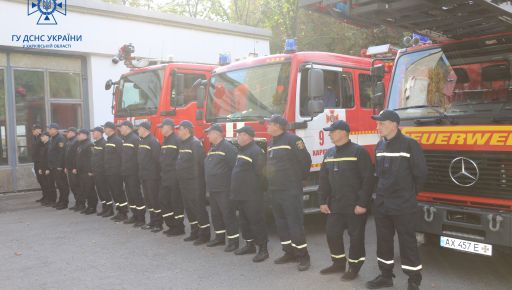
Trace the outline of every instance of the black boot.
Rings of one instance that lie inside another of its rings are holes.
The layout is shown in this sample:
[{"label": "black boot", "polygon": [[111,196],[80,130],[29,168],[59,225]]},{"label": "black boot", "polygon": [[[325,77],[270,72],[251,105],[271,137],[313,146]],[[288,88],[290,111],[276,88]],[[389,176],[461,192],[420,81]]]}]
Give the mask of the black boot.
[{"label": "black boot", "polygon": [[219,234],[216,234],[215,238],[209,241],[206,245],[208,247],[214,247],[227,244],[226,243],[225,240],[225,234],[223,233]]},{"label": "black boot", "polygon": [[153,230],[152,228],[151,232],[156,233],[157,233],[163,230],[163,228],[162,224],[156,224],[153,226]]},{"label": "black boot", "polygon": [[189,242],[194,241],[198,239],[198,231],[199,229],[197,224],[192,224],[191,227],[191,232],[189,236],[184,239],[184,241]]},{"label": "black boot", "polygon": [[69,207],[68,209],[73,211],[77,211],[79,207],[80,206],[78,202],[75,202],[75,205],[73,207]]},{"label": "black boot", "polygon": [[112,220],[116,222],[118,222],[125,221],[127,218],[127,214],[124,212],[118,211],[115,216],[111,217],[111,221]]},{"label": "black boot", "polygon": [[79,203],[78,207],[75,209],[73,210],[76,212],[81,212],[86,209],[86,207],[84,203]]},{"label": "black boot", "polygon": [[291,252],[285,252],[283,256],[280,257],[275,260],[274,261],[275,264],[283,264],[287,263],[296,262],[297,260],[296,256]]},{"label": "black boot", "polygon": [[420,272],[418,271],[413,272],[415,273],[407,274],[409,275],[408,284],[408,290],[418,290],[422,280],[422,276]]},{"label": "black boot", "polygon": [[241,255],[252,254],[256,253],[256,248],[253,241],[246,241],[246,245],[244,247],[240,248],[233,253],[236,255]]},{"label": "black boot", "polygon": [[105,213],[106,209],[106,205],[102,203],[101,206],[101,212],[100,210],[97,214],[97,216],[101,216]]},{"label": "black boot", "polygon": [[55,207],[57,210],[61,210],[66,209],[68,208],[68,204],[66,203],[62,203]]},{"label": "black boot", "polygon": [[306,252],[307,253],[298,257],[299,263],[297,266],[297,269],[300,271],[305,271],[309,269],[311,264],[310,261],[310,257],[308,253]]},{"label": "black boot", "polygon": [[385,276],[381,274],[374,279],[366,283],[366,287],[369,289],[378,289],[382,288],[393,287],[393,275],[390,276],[388,275]]},{"label": "black boot", "polygon": [[197,246],[205,244],[209,242],[210,238],[210,230],[209,225],[208,227],[202,228],[199,229],[199,232],[198,239],[194,241],[194,245]]},{"label": "black boot", "polygon": [[111,205],[107,205],[107,209],[106,210],[101,216],[104,218],[113,216],[114,214],[113,206]]},{"label": "black boot", "polygon": [[332,265],[328,267],[321,270],[320,273],[320,274],[327,275],[325,274],[341,273],[345,272],[346,268],[346,260],[344,259],[341,261],[334,261]]},{"label": "black boot", "polygon": [[[135,214],[136,220],[136,222],[132,225],[135,227],[141,227],[145,226],[146,222],[145,221],[145,211],[141,210]],[[153,226],[150,221],[150,225],[151,227]]]},{"label": "black boot", "polygon": [[184,226],[174,226],[173,228],[169,229],[169,233],[166,234],[169,236],[179,236],[185,234]]},{"label": "black boot", "polygon": [[358,271],[355,270],[351,268],[349,268],[349,270],[343,274],[341,280],[346,281],[351,281],[358,277]]},{"label": "black boot", "polygon": [[269,258],[269,255],[267,247],[267,243],[265,243],[259,246],[259,250],[256,256],[253,257],[252,261],[256,263],[261,262]]},{"label": "black boot", "polygon": [[137,221],[137,219],[135,215],[132,215],[131,217],[123,222],[125,224],[135,224]]},{"label": "black boot", "polygon": [[228,238],[228,245],[225,247],[224,252],[232,252],[238,249],[239,247],[239,238],[237,237],[235,238]]},{"label": "black boot", "polygon": [[90,207],[89,209],[88,207],[84,213],[86,215],[91,215],[96,213],[96,208],[94,207]]},{"label": "black boot", "polygon": [[406,289],[411,290],[419,290],[419,284],[416,283],[412,281],[409,281],[408,284],[408,288]]},{"label": "black boot", "polygon": [[[155,227],[154,226],[151,222],[149,224],[145,224],[141,226],[141,229],[146,230],[151,230]],[[136,227],[136,225],[133,226]]]}]

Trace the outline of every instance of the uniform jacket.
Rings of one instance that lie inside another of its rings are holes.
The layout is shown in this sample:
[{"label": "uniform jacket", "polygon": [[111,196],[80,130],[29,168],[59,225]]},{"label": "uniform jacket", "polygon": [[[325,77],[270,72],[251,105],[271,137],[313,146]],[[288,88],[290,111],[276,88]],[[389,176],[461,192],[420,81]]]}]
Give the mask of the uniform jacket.
[{"label": "uniform jacket", "polygon": [[132,132],[126,136],[123,136],[122,163],[121,161],[121,174],[124,176],[128,176],[133,175],[138,176],[138,157],[137,159],[138,147],[140,142],[140,138],[133,132]]},{"label": "uniform jacket", "polygon": [[374,188],[374,169],[368,152],[360,145],[353,143],[349,140],[345,145],[332,147],[325,153],[320,172],[319,179],[319,196],[321,205],[328,205],[331,213],[353,213],[356,205],[360,206],[364,208],[368,208]]},{"label": "uniform jacket", "polygon": [[266,189],[265,187],[266,182],[264,174],[266,160],[264,151],[254,142],[252,142],[240,148],[237,157],[236,162],[231,175],[231,186],[230,195],[232,200],[259,200],[263,199],[263,194]]},{"label": "uniform jacket", "polygon": [[62,134],[58,133],[58,134],[50,138],[50,140],[48,143],[48,153],[47,155],[48,165],[50,169],[55,169],[59,168],[64,169],[64,153],[65,155],[64,147],[66,142],[65,138]]},{"label": "uniform jacket", "polygon": [[282,191],[295,191],[300,190],[302,193],[302,180],[308,176],[311,164],[311,157],[304,144],[301,138],[285,131],[283,134],[272,138],[268,145],[267,154],[267,172],[268,186],[269,190],[273,191],[277,190]]},{"label": "uniform jacket", "polygon": [[138,153],[139,177],[144,180],[151,179],[160,179],[160,167],[159,163],[160,153],[160,145],[157,139],[151,134],[141,139],[138,148]]},{"label": "uniform jacket", "polygon": [[105,145],[104,161],[105,171],[106,175],[121,175],[121,169],[123,146],[123,141],[118,135],[114,134],[107,138]]},{"label": "uniform jacket", "polygon": [[378,179],[376,189],[376,193],[375,208],[379,213],[392,215],[410,213],[415,211],[417,206],[416,195],[420,191],[426,180],[428,171],[423,151],[417,141],[409,137],[404,135],[399,131],[395,137],[389,140],[380,140],[377,145],[375,150],[376,154],[376,175]]},{"label": "uniform jacket", "polygon": [[233,144],[224,139],[216,145],[212,145],[204,161],[205,167],[206,190],[210,192],[220,192],[229,191],[231,186],[231,175],[237,159],[237,149]]}]

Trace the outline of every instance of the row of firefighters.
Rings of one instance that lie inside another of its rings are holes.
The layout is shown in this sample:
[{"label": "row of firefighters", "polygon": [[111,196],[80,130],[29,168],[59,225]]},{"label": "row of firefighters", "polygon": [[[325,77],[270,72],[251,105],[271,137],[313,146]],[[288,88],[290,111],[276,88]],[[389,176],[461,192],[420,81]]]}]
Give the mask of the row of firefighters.
[{"label": "row of firefighters", "polygon": [[[69,192],[73,193],[76,202],[70,209],[87,215],[95,214],[155,232],[162,232],[164,223],[168,228],[164,233],[169,236],[185,235],[185,213],[190,227],[189,235],[183,240],[210,247],[225,245],[224,252],[233,252],[237,255],[254,254],[253,262],[262,262],[268,258],[264,192],[268,193],[277,230],[284,254],[273,262],[277,264],[297,262],[299,271],[307,270],[311,266],[303,223],[303,180],[307,178],[311,168],[311,157],[302,139],[287,131],[288,122],[282,116],[274,115],[268,121],[267,131],[271,136],[266,152],[256,144],[254,128],[247,126],[237,129],[237,147],[225,139],[222,127],[214,123],[205,131],[212,148],[206,153],[200,140],[194,136],[193,124],[185,120],[176,126],[171,119],[165,119],[158,127],[164,137],[162,145],[151,133],[151,125],[146,121],[136,127],[129,120],[116,125],[110,121],[92,130],[69,128],[62,135],[58,124],[52,123],[45,132],[40,125],[34,125],[32,131],[35,141],[33,156],[36,175],[44,196],[39,201],[46,206],[52,206],[60,210],[68,208]],[[322,274],[343,273],[342,279],[348,281],[355,279],[365,260],[365,228],[369,207],[372,200],[377,234],[377,260],[381,274],[366,284],[369,289],[393,286],[394,250],[394,236],[396,232],[400,243],[401,268],[409,276],[408,289],[418,289],[421,282],[421,264],[416,242],[415,229],[416,196],[426,179],[427,169],[423,152],[416,141],[402,134],[398,127],[400,119],[395,111],[385,110],[371,118],[377,121],[377,129],[382,138],[376,146],[376,161],[374,166],[366,149],[350,141],[350,125],[340,119],[326,128],[334,145],[325,154],[320,170],[319,187],[320,211],[327,215],[326,223],[327,241],[333,265],[321,270]],[[346,255],[343,237],[344,231],[348,231],[350,242]],[[207,191],[209,195],[211,218],[207,210]],[[239,246],[239,229],[245,244]],[[97,213],[98,198],[103,209]],[[150,220],[146,224],[146,212]]]}]

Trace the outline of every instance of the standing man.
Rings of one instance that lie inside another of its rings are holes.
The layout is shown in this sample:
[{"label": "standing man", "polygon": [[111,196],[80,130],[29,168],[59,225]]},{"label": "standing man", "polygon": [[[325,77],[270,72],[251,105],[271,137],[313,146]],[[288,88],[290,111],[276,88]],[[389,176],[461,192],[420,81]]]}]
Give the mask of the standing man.
[{"label": "standing man", "polygon": [[94,183],[92,166],[91,161],[92,161],[93,145],[89,138],[89,130],[85,129],[80,129],[78,133],[78,143],[76,161],[76,165],[77,171],[79,178],[80,186],[87,203],[86,209],[81,211],[81,213],[88,215],[96,213],[97,205],[98,201],[97,194],[94,187]]},{"label": "standing man", "polygon": [[235,207],[233,202],[230,198],[231,176],[237,157],[237,149],[233,144],[225,140],[222,127],[217,124],[212,124],[206,131],[208,140],[212,145],[205,160],[205,170],[206,188],[209,193],[209,197],[212,221],[215,232],[215,238],[208,242],[207,247],[213,247],[226,244],[226,236],[227,234],[228,244],[224,250],[227,252],[232,252],[239,248],[239,241],[238,226]]},{"label": "standing man", "polygon": [[[350,281],[356,278],[365,259],[365,247],[364,242],[367,212],[374,186],[374,169],[369,155],[365,148],[349,140],[350,127],[344,120],[338,120],[322,130],[329,132],[329,136],[334,146],[325,153],[320,172],[319,185],[320,207],[321,212],[327,215],[326,230],[328,244],[333,264],[319,272],[323,274],[346,272],[341,278],[345,281]],[[349,270],[345,272],[347,259],[343,239],[344,231],[347,230],[350,240],[348,259]]]},{"label": "standing man", "polygon": [[45,183],[44,179],[46,178],[44,175],[39,173],[41,164],[43,161],[41,158],[41,149],[44,145],[41,140],[42,134],[42,127],[38,124],[33,124],[32,129],[32,160],[34,164],[34,173],[38,182],[41,187],[42,193],[42,197],[35,201],[42,203],[46,201],[45,199],[46,195],[45,190]]},{"label": "standing man", "polygon": [[116,133],[116,125],[112,122],[106,122],[103,127],[107,138],[104,149],[104,161],[106,178],[109,190],[115,203],[117,214],[110,219],[118,222],[127,220],[128,204],[123,186],[123,181],[121,173],[122,152],[123,146],[123,141]]},{"label": "standing man", "polygon": [[133,132],[133,124],[129,121],[125,120],[118,126],[123,137],[122,161],[121,164],[121,173],[123,177],[124,185],[132,215],[130,219],[124,221],[125,224],[132,224],[136,227],[142,227],[145,223],[145,211],[146,207],[144,201],[141,191],[138,170],[138,161],[137,154],[140,141],[139,137]]},{"label": "standing man", "polygon": [[231,181],[230,197],[235,202],[239,212],[240,225],[243,238],[246,242],[245,246],[235,251],[236,255],[252,254],[256,252],[256,244],[259,248],[257,255],[253,257],[253,262],[261,262],[267,259],[269,255],[267,248],[268,238],[266,227],[264,198],[265,184],[264,172],[265,164],[265,152],[254,142],[255,132],[253,128],[249,126],[245,126],[237,130],[237,140],[239,145],[239,149],[235,166],[232,172]]},{"label": "standing man", "polygon": [[57,186],[59,193],[59,200],[57,204],[53,198],[49,201],[48,206],[56,207],[57,205],[66,204],[67,207],[69,192],[69,187],[66,174],[64,171],[64,154],[65,138],[59,131],[59,125],[56,123],[51,123],[48,127],[48,132],[51,138],[48,147],[48,166],[50,170],[49,181],[49,190],[54,192]]},{"label": "standing man", "polygon": [[183,199],[188,220],[190,224],[191,230],[190,236],[184,239],[186,241],[194,241],[194,245],[201,245],[207,243],[210,239],[210,230],[209,217],[206,208],[206,198],[204,174],[204,164],[205,154],[203,146],[199,140],[194,136],[193,125],[190,121],[184,120],[176,127],[178,135],[181,140],[178,158],[176,164],[178,182]]},{"label": "standing man", "polygon": [[302,180],[308,176],[311,165],[311,157],[302,139],[295,135],[291,134],[286,131],[288,124],[287,120],[279,115],[274,115],[270,118],[267,130],[272,137],[268,145],[267,156],[267,168],[268,190],[272,200],[272,209],[276,224],[278,234],[280,238],[284,255],[274,261],[277,265],[296,261],[298,259],[299,263],[298,268],[299,271],[304,271],[310,268],[310,261],[303,224],[303,195]]},{"label": "standing man", "polygon": [[[76,155],[78,144],[78,140],[76,139],[77,131],[76,127],[71,127],[66,130],[66,136],[67,140],[65,146],[65,172],[67,176],[70,189],[74,196],[75,200],[75,205],[69,209],[72,210],[79,211],[84,209],[85,200],[83,196],[80,191],[81,190],[79,182],[79,178],[77,174],[76,161]],[[62,205],[56,209],[63,209],[67,207],[67,201],[65,206]]]},{"label": "standing man", "polygon": [[105,146],[106,142],[103,136],[104,131],[102,127],[95,127],[92,132],[94,143],[92,159],[92,170],[95,187],[102,205],[102,210],[98,214],[98,216],[109,217],[114,215],[113,209],[113,205],[112,196],[108,186],[108,183],[105,168]]},{"label": "standing man", "polygon": [[148,207],[150,216],[150,222],[141,228],[149,230],[156,233],[162,231],[162,215],[160,207],[159,198],[160,172],[159,157],[160,159],[160,145],[157,139],[151,133],[151,124],[148,122],[142,122],[138,128],[138,134],[141,140],[138,149],[138,154],[139,176],[142,184],[143,194],[145,198],[146,206]]},{"label": "standing man", "polygon": [[367,288],[374,289],[393,286],[394,250],[394,236],[397,232],[400,245],[400,253],[402,269],[408,277],[408,290],[418,289],[422,279],[421,271],[422,267],[416,241],[416,216],[417,204],[416,195],[420,191],[426,180],[428,170],[423,152],[419,144],[413,139],[402,134],[399,129],[400,117],[394,110],[384,110],[371,118],[377,121],[377,130],[382,138],[376,146],[376,174],[377,178],[376,197],[374,204],[375,220],[377,232],[377,259],[381,274],[366,284]]},{"label": "standing man", "polygon": [[160,178],[161,182],[159,196],[163,219],[168,228],[164,233],[169,236],[178,236],[184,234],[184,213],[183,202],[178,183],[176,168],[176,163],[179,151],[179,139],[174,132],[175,123],[169,118],[163,120],[162,124],[157,125],[164,138],[160,153]]},{"label": "standing man", "polygon": [[38,174],[40,179],[43,195],[42,205],[46,205],[50,200],[55,200],[56,194],[55,188],[50,189],[49,184],[49,179],[50,171],[48,165],[48,160],[47,156],[48,154],[49,134],[46,132],[40,134],[40,138],[41,144],[38,148],[39,149],[37,166],[38,170],[37,174]]}]

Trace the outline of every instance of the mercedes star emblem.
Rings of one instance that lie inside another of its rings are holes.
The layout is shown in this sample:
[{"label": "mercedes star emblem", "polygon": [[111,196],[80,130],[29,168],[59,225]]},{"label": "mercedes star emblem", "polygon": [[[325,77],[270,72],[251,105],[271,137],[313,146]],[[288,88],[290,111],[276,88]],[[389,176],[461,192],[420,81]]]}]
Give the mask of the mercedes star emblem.
[{"label": "mercedes star emblem", "polygon": [[473,160],[463,157],[457,157],[451,161],[449,169],[449,173],[451,178],[453,182],[460,186],[468,187],[474,185],[478,181],[479,177],[479,170],[477,164]]}]

